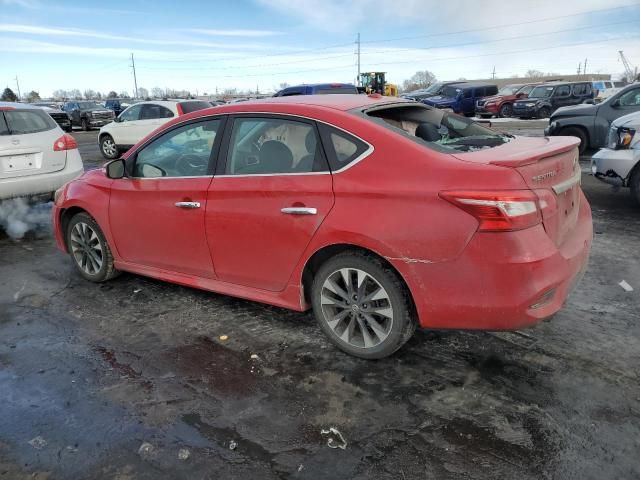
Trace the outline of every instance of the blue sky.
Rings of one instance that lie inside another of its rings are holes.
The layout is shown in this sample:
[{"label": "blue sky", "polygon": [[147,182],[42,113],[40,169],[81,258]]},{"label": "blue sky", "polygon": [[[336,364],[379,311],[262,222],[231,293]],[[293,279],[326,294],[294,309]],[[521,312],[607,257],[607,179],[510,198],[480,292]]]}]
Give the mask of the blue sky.
[{"label": "blue sky", "polygon": [[411,0],[385,2],[378,0],[251,0],[219,1],[121,0],[99,1],[0,0],[0,86],[16,89],[15,75],[19,78],[21,91],[38,90],[44,98],[57,89],[134,91],[129,55],[134,52],[139,86],[179,89],[209,93],[231,88],[272,91],[285,81],[290,84],[332,81],[354,82],[356,75],[355,37],[360,32],[362,70],[387,70],[389,79],[399,84],[418,70],[431,70],[439,79],[488,78],[494,67],[498,76],[522,75],[529,69],[565,74],[575,73],[579,63],[588,57],[588,72],[620,75],[624,70],[616,52],[622,49],[633,64],[640,65],[640,2],[629,0],[569,0],[474,0],[454,2]]}]

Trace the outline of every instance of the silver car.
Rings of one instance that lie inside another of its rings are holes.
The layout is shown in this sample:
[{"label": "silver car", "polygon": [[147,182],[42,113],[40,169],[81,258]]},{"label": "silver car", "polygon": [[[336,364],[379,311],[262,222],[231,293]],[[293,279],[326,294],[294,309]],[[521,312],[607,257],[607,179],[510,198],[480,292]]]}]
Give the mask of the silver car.
[{"label": "silver car", "polygon": [[640,205],[640,111],[621,117],[612,122],[608,135],[607,146],[601,149],[592,157],[591,168],[593,175],[600,180],[619,187],[626,187],[631,189],[633,199]]}]

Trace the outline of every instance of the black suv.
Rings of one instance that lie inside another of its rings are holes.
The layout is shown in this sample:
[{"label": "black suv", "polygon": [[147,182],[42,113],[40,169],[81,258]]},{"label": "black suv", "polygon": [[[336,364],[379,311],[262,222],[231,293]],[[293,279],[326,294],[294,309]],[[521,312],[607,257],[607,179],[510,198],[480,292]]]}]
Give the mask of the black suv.
[{"label": "black suv", "polygon": [[113,121],[115,117],[113,110],[110,110],[93,101],[70,101],[65,104],[63,109],[70,116],[73,126],[79,126],[86,131],[94,127],[101,127]]},{"label": "black suv", "polygon": [[576,105],[583,103],[590,103],[589,100],[593,101],[594,93],[591,82],[558,82],[546,83],[536,87],[529,93],[528,98],[515,101],[513,104],[513,116],[521,118],[548,118],[557,108]]}]

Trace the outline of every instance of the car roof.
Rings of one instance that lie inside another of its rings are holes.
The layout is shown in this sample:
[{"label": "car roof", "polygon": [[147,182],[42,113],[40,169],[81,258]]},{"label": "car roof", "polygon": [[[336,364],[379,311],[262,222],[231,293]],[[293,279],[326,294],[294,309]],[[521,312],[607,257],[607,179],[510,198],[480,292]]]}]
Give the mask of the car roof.
[{"label": "car roof", "polygon": [[16,102],[12,102],[0,101],[0,108],[5,108],[9,107],[14,108],[21,108],[36,109],[41,110],[41,107],[29,104]]},{"label": "car roof", "polygon": [[329,94],[325,95],[313,95],[278,97],[271,97],[263,99],[250,100],[232,104],[227,104],[214,108],[219,109],[227,109],[237,111],[250,109],[251,105],[262,105],[266,104],[275,105],[300,105],[321,107],[344,111],[387,103],[413,103],[412,101],[396,97],[385,97],[379,94]]},{"label": "car roof", "polygon": [[332,83],[324,83],[304,84],[296,85],[287,87],[282,90],[284,90],[292,88],[309,87],[315,88],[324,87],[343,87],[345,86],[352,87],[356,88],[355,85],[348,83],[334,82],[330,82]]}]

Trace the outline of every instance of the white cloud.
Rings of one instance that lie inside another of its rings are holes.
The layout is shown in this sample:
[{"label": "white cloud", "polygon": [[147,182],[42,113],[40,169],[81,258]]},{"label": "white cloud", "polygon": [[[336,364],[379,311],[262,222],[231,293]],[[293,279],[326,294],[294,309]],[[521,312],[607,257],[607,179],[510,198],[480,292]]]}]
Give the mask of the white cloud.
[{"label": "white cloud", "polygon": [[246,37],[267,37],[283,34],[279,32],[267,30],[258,30],[236,29],[184,29],[184,31],[205,35],[212,36]]}]

